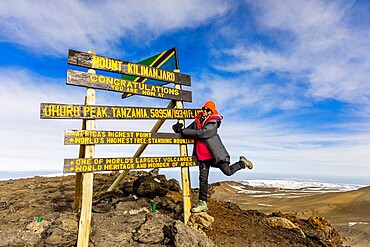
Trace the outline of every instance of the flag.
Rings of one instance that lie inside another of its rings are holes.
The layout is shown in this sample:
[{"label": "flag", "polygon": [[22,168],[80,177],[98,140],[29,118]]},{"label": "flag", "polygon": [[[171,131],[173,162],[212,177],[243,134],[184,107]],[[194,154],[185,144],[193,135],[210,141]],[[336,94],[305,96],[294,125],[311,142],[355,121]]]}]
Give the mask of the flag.
[{"label": "flag", "polygon": [[[140,64],[153,67],[158,68],[165,70],[172,71],[176,69],[178,69],[178,60],[176,47],[173,48],[168,50],[167,50],[141,61],[136,64]],[[127,80],[150,84],[152,84],[158,86],[162,86],[169,83],[170,82],[159,81],[142,77],[140,77],[129,75],[122,75],[122,79]],[[132,95],[128,93],[127,93],[123,93],[121,98],[125,98],[127,97]]]}]

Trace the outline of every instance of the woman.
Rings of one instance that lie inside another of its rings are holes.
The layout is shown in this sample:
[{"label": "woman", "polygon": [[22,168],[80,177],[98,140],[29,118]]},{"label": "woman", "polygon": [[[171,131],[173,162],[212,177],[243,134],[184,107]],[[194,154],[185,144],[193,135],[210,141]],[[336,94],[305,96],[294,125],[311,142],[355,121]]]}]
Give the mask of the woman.
[{"label": "woman", "polygon": [[219,115],[214,102],[212,101],[207,101],[202,108],[202,112],[197,115],[194,120],[187,128],[183,129],[183,124],[179,123],[173,124],[173,130],[177,133],[181,133],[184,137],[196,139],[195,140],[193,155],[197,157],[197,161],[199,168],[199,204],[190,210],[194,213],[205,212],[208,210],[207,204],[208,180],[210,167],[218,167],[225,175],[229,176],[233,175],[236,171],[246,168],[253,169],[253,164],[243,156],[240,156],[240,160],[230,166],[230,156],[225,148],[217,131],[221,124],[223,117]]}]

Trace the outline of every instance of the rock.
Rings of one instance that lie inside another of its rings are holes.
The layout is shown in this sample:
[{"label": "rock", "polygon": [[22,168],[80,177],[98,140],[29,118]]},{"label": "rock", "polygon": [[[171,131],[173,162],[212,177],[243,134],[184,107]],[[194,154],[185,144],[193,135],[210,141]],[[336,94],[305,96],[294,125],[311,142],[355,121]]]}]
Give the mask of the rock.
[{"label": "rock", "polygon": [[41,234],[44,236],[46,245],[55,246],[74,246],[76,245],[78,229],[78,221],[75,215],[70,213],[66,214],[61,214],[59,218],[54,221],[48,229]]},{"label": "rock", "polygon": [[167,180],[165,175],[158,175],[157,169],[152,169],[149,173],[143,172],[130,172],[121,183],[120,189],[123,193],[127,195],[132,194],[153,198],[156,196],[162,196],[166,195],[170,191],[175,191],[179,192],[181,189],[179,182],[175,179],[171,179]]},{"label": "rock", "polygon": [[200,233],[187,226],[183,223],[180,221],[176,220],[171,227],[169,232],[171,233],[174,244],[174,246],[179,247],[191,247],[195,246],[202,247],[215,247],[216,245],[209,239]]},{"label": "rock", "polygon": [[157,176],[143,176],[138,178],[133,184],[133,191],[135,195],[151,198],[153,199],[156,196],[165,196],[168,192],[170,187],[170,183],[169,183],[164,175],[159,175]]},{"label": "rock", "polygon": [[128,211],[128,214],[133,215],[134,215],[144,212],[144,213],[148,213],[150,212],[147,208],[143,207],[145,208],[134,209],[130,209],[132,210]]},{"label": "rock", "polygon": [[[2,235],[0,238],[1,246],[38,246],[39,243],[42,242],[42,236],[45,231],[50,227],[51,221],[44,220],[41,222],[36,222],[36,218],[35,218],[23,228],[16,231],[5,228],[0,228]],[[5,238],[1,237],[4,236]]]},{"label": "rock", "polygon": [[21,232],[23,233],[19,233],[13,234],[15,233],[9,233],[9,234],[11,237],[6,241],[1,243],[3,247],[4,246],[39,246],[39,244],[42,240],[41,236],[37,234],[29,232]]},{"label": "rock", "polygon": [[169,186],[169,190],[172,191],[180,192],[181,190],[180,184],[176,179],[172,178],[173,179],[169,179],[168,182]]},{"label": "rock", "polygon": [[323,236],[324,237],[328,236],[332,231],[332,225],[329,221],[322,217],[318,216],[312,216],[308,219],[308,223],[314,227],[315,229],[319,230],[319,234]]},{"label": "rock", "polygon": [[92,211],[98,213],[104,213],[110,211],[112,206],[113,206],[121,200],[124,196],[124,195],[121,191],[117,190],[113,190],[115,191],[107,192],[103,192],[97,195],[94,199],[92,207]]},{"label": "rock", "polygon": [[311,216],[307,221],[309,225],[314,229],[310,230],[309,230],[305,233],[313,237],[320,239],[329,246],[333,245],[336,246],[341,246],[342,242],[341,238],[339,234],[332,224],[328,220],[323,217],[317,216]]},{"label": "rock", "polygon": [[146,222],[146,214],[144,213],[132,215],[128,214],[128,211],[113,210],[107,213],[101,213],[93,214],[93,218],[92,231],[90,237],[91,242],[95,245],[92,246],[107,246],[111,247],[116,246],[138,246],[138,242],[134,241],[132,237],[136,230],[140,228],[140,226]]},{"label": "rock", "polygon": [[265,219],[265,222],[269,225],[273,227],[280,227],[288,229],[296,229],[301,233],[302,237],[306,237],[306,236],[302,230],[293,223],[293,222],[286,218],[282,217],[269,217]]},{"label": "rock", "polygon": [[157,197],[152,200],[152,203],[156,204],[156,208],[162,212],[165,213],[171,217],[175,219],[179,219],[182,216],[183,212],[183,206],[182,202],[175,203],[173,199],[172,198],[164,197]]},{"label": "rock", "polygon": [[159,174],[159,169],[157,168],[155,168],[150,171],[148,173],[149,176],[158,176]]},{"label": "rock", "polygon": [[8,209],[8,205],[7,201],[0,201],[0,211],[3,210],[7,210]]},{"label": "rock", "polygon": [[121,191],[126,195],[135,194],[134,191],[133,183],[141,176],[147,176],[147,173],[139,172],[141,171],[135,171],[137,172],[130,171],[127,176],[125,176],[123,180],[121,182],[119,189]]},{"label": "rock", "polygon": [[97,246],[95,247],[104,246],[114,247],[117,246],[137,246],[132,239],[132,236],[131,229],[126,227],[127,226],[123,226],[119,228],[122,230],[120,231],[115,231],[101,232],[98,234],[90,237],[90,241],[94,244],[91,246]]},{"label": "rock", "polygon": [[270,218],[266,218],[266,222],[273,227],[281,227],[289,229],[298,228],[296,225],[289,220],[285,218],[281,217],[268,217]]},{"label": "rock", "polygon": [[[339,234],[332,224],[328,220],[323,217],[317,216],[311,216],[308,220],[302,219],[290,214],[281,212],[274,212],[270,218],[279,218],[279,217],[288,219],[293,224],[298,228],[302,235],[314,242],[320,242],[321,245],[326,246],[342,246],[342,242],[341,238]],[[296,230],[296,228],[290,228]]]},{"label": "rock", "polygon": [[150,244],[154,244],[159,243],[164,241],[165,237],[163,229],[164,229],[165,225],[169,225],[172,220],[172,219],[164,215],[158,214],[153,214],[155,213],[151,214],[147,214],[147,218],[144,224],[143,223],[137,231],[137,232],[133,234],[133,239],[141,243]]},{"label": "rock", "polygon": [[200,231],[202,234],[206,235],[205,234],[203,231],[203,230],[207,230],[211,228],[211,226],[214,221],[214,217],[210,216],[209,214],[205,212],[200,212],[202,213],[191,214],[190,219],[189,217],[188,225],[194,229]]},{"label": "rock", "polygon": [[127,212],[131,210],[136,210],[140,208],[144,208],[144,207],[149,209],[151,206],[147,199],[145,198],[134,199],[134,197],[128,197],[130,198],[125,197],[127,198],[122,198],[122,200],[117,202],[118,203],[114,205],[115,210],[118,211]]},{"label": "rock", "polygon": [[112,203],[110,202],[106,202],[102,203],[99,203],[92,206],[92,212],[99,213],[105,213],[110,211],[112,206]]},{"label": "rock", "polygon": [[31,232],[37,234],[41,236],[41,232],[42,233],[49,227],[50,227],[51,222],[46,220],[40,221],[42,222],[37,222],[35,218],[31,223],[26,226],[26,230],[27,232]]}]

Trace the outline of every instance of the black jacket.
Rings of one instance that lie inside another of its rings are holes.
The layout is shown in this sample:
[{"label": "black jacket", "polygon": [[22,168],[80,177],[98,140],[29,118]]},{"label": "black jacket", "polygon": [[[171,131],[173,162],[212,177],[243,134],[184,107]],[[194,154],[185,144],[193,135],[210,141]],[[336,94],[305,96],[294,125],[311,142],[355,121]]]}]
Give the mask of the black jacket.
[{"label": "black jacket", "polygon": [[[222,142],[220,137],[217,132],[217,130],[221,123],[221,118],[213,118],[205,123],[201,129],[197,129],[197,125],[195,121],[194,121],[187,127],[182,132],[183,136],[193,138],[195,139],[195,143],[198,140],[203,140],[210,151],[215,160],[216,165],[222,162],[230,162],[230,156]],[[195,148],[196,144],[194,146],[193,155],[196,156]]]}]

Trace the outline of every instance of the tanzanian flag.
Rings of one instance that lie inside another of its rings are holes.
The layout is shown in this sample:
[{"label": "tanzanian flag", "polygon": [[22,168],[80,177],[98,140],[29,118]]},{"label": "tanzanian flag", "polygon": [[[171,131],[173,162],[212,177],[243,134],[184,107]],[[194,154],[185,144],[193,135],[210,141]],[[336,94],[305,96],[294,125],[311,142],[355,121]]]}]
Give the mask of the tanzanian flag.
[{"label": "tanzanian flag", "polygon": [[[174,48],[167,50],[139,62],[136,63],[157,68],[160,68],[164,70],[172,71],[179,68],[178,65],[178,61],[177,50],[175,46]],[[169,82],[160,81],[146,78],[142,77],[138,77],[129,75],[122,75],[122,79],[144,83],[150,84],[158,86],[162,86],[169,83]],[[121,98],[123,98],[127,97],[132,95],[128,93],[123,93]]]}]

